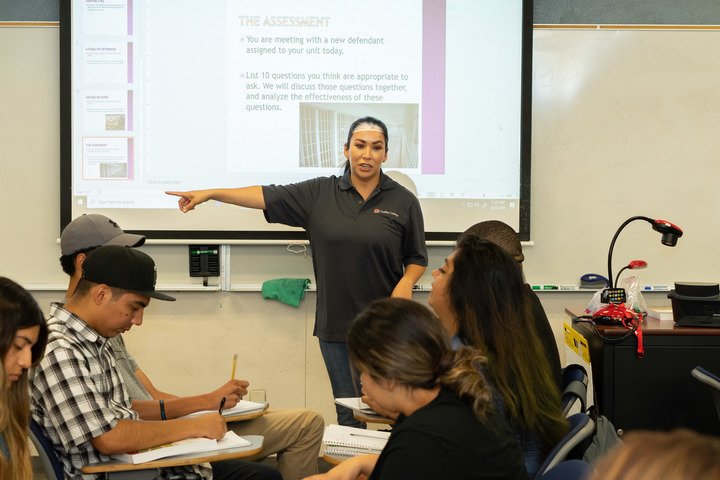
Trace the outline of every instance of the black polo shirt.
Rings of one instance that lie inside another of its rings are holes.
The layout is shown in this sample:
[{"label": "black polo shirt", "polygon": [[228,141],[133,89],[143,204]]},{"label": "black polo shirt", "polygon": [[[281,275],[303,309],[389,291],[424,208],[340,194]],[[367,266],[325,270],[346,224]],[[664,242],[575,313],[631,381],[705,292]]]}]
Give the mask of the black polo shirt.
[{"label": "black polo shirt", "polygon": [[405,264],[427,265],[427,251],[425,243],[423,218],[418,200],[412,193],[381,172],[379,186],[365,202],[350,182],[348,171],[343,176],[319,177],[298,183],[281,186],[272,185],[263,187],[266,208],[265,217],[268,222],[300,227],[307,231],[313,256],[313,264],[317,285],[316,321],[313,335],[325,341],[345,341],[350,324],[356,315],[371,301],[389,296],[403,274]]}]

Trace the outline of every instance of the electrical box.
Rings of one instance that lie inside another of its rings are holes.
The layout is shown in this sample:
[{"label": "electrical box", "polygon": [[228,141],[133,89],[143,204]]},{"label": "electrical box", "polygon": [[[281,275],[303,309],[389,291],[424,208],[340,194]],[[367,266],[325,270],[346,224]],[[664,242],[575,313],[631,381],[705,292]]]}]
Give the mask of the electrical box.
[{"label": "electrical box", "polygon": [[189,245],[189,275],[192,277],[201,277],[220,276],[220,262],[219,255],[220,249],[219,245]]}]

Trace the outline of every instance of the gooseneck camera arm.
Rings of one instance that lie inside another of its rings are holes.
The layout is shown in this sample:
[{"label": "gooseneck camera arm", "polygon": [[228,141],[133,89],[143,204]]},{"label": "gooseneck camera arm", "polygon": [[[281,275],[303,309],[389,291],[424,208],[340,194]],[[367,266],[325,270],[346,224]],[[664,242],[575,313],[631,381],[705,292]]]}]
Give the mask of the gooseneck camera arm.
[{"label": "gooseneck camera arm", "polygon": [[667,246],[675,246],[679,237],[683,236],[683,231],[675,225],[665,220],[657,220],[644,216],[634,216],[629,218],[624,222],[620,226],[614,235],[611,242],[608,254],[608,276],[609,288],[613,288],[612,263],[612,255],[615,243],[621,231],[630,223],[636,220],[644,220],[651,224],[653,229],[662,234],[661,242]]}]

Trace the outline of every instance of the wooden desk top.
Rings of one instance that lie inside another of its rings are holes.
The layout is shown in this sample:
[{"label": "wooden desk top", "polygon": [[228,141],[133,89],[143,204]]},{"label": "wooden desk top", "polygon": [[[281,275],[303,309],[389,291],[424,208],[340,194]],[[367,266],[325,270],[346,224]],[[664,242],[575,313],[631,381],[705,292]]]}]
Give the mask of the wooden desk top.
[{"label": "wooden desk top", "polygon": [[327,462],[329,464],[334,466],[337,465],[350,458],[352,458],[351,456],[339,455],[335,455],[323,454],[323,460]]},{"label": "wooden desk top", "polygon": [[[644,335],[674,335],[697,336],[715,336],[720,335],[720,329],[716,328],[686,327],[675,327],[674,321],[670,320],[662,320],[652,317],[647,317],[643,319],[642,331]],[[627,332],[626,328],[619,326],[596,325],[597,330],[606,335],[621,335]],[[573,307],[565,307],[565,313],[572,318],[584,314],[585,307]]]},{"label": "wooden desk top", "polygon": [[138,464],[134,464],[117,460],[112,460],[95,464],[83,466],[81,472],[91,474],[98,474],[102,473],[150,469],[151,468],[164,468],[199,464],[201,463],[243,458],[253,455],[261,451],[263,440],[263,436],[257,435],[245,435],[242,437],[251,442],[251,446],[238,447],[163,458]]}]

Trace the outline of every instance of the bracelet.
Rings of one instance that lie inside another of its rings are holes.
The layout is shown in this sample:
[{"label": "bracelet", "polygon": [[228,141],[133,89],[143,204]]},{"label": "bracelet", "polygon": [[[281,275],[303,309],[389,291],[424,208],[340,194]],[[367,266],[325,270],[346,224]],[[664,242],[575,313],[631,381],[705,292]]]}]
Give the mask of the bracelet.
[{"label": "bracelet", "polygon": [[164,403],[164,400],[160,399],[162,400],[159,400],[160,412],[161,420],[166,420],[166,415]]}]

